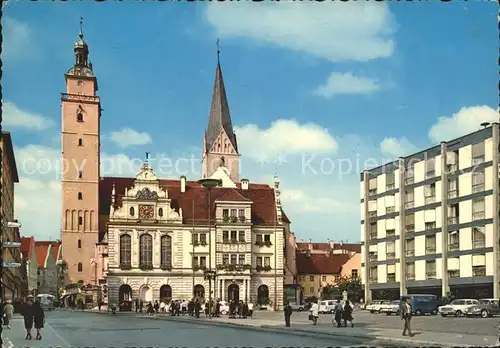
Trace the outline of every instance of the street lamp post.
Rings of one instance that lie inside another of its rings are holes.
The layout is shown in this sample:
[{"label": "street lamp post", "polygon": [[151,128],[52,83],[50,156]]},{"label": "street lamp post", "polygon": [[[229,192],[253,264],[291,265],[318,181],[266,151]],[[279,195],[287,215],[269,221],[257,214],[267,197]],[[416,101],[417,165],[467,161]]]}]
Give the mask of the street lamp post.
[{"label": "street lamp post", "polygon": [[211,309],[212,297],[212,280],[215,280],[215,273],[212,269],[212,248],[211,225],[211,190],[221,184],[221,179],[216,179],[206,178],[198,181],[199,185],[200,184],[208,190],[208,225],[209,247],[209,264],[208,269],[205,273],[205,278],[208,278],[209,284],[209,299],[208,303],[209,307],[209,318],[213,317],[211,316],[212,307]]}]

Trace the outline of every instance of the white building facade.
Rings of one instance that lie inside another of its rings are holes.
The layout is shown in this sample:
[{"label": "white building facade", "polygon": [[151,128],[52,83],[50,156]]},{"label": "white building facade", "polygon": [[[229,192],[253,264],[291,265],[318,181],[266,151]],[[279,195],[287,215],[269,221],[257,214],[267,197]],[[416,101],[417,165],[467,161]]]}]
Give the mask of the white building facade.
[{"label": "white building facade", "polygon": [[[273,186],[253,185],[243,178],[238,185],[231,180],[228,168],[221,165],[211,177],[221,180],[221,184],[210,192],[211,202],[208,208],[208,190],[195,182],[188,182],[184,176],[179,180],[158,180],[147,160],[131,186],[125,188],[123,194],[119,194],[115,183],[111,193],[111,205],[107,229],[108,261],[107,285],[109,302],[122,305],[138,299],[144,302],[176,300],[188,300],[196,297],[208,300],[210,290],[213,297],[223,300],[249,301],[269,305],[270,309],[283,309],[284,258],[283,251],[287,222],[283,221],[280,200],[279,182],[276,178]],[[205,278],[206,270],[215,271],[215,279],[211,282]],[[269,214],[273,214],[274,225],[268,221]],[[210,226],[207,211],[211,211]]]},{"label": "white building facade", "polygon": [[449,293],[463,297],[499,297],[499,186],[499,124],[495,123],[486,128],[409,156],[362,173],[360,186],[361,192],[362,279],[365,287],[365,301],[377,297],[393,297],[408,293],[433,294],[444,296]]}]

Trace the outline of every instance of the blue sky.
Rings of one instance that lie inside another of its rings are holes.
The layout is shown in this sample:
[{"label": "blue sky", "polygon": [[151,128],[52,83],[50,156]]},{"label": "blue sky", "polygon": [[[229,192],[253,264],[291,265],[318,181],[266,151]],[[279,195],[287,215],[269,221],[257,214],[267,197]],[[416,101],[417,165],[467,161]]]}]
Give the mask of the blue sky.
[{"label": "blue sky", "polygon": [[[176,159],[192,155],[200,157],[203,131],[207,123],[216,64],[216,38],[221,39],[221,60],[231,112],[242,155],[242,174],[253,182],[270,183],[275,171],[280,175],[285,210],[299,239],[358,241],[360,236],[359,173],[365,165],[381,164],[420,148],[476,130],[481,122],[497,120],[498,90],[497,62],[498,52],[497,5],[493,2],[443,3],[264,3],[201,4],[187,3],[46,3],[10,2],[4,7],[3,128],[12,132],[21,179],[16,188],[16,212],[23,225],[23,234],[56,239],[60,232],[60,187],[55,165],[60,155],[60,93],[65,91],[64,74],[74,63],[72,48],[77,36],[80,16],[84,17],[84,38],[88,44],[104,111],[101,120],[103,158],[114,165],[112,175],[133,175],[136,168],[128,166],[131,160],[144,157],[144,151],[150,151],[153,158]],[[33,163],[42,159],[52,165],[44,170],[34,170]],[[162,177],[179,177],[182,173],[173,171],[158,174]],[[190,170],[187,179],[198,180],[198,173]],[[115,163],[122,163],[119,174]]]}]

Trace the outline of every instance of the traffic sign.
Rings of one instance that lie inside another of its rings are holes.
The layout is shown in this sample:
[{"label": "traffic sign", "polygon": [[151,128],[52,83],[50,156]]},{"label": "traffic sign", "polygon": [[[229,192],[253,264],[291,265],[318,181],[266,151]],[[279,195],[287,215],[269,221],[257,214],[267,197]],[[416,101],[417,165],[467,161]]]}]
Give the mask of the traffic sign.
[{"label": "traffic sign", "polygon": [[4,261],[3,260],[2,267],[7,268],[17,268],[21,267],[21,263],[15,262]]}]

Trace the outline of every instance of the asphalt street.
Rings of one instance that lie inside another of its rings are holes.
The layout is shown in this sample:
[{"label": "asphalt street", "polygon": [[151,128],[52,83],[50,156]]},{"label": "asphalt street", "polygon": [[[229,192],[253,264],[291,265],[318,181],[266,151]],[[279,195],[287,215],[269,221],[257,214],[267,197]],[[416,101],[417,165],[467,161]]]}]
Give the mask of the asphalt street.
[{"label": "asphalt street", "polygon": [[[497,335],[500,317],[484,318],[450,317],[446,317],[427,315],[412,318],[412,329],[416,331],[427,331],[440,332],[450,334],[460,334],[493,335]],[[385,314],[371,313],[359,310],[353,314],[354,322],[366,328],[402,328],[403,324],[400,317],[394,315],[388,316]],[[331,315],[320,315],[319,324],[326,324],[330,325],[332,319]],[[292,315],[296,318],[307,318],[308,314],[299,312]],[[272,312],[267,315],[277,315]]]},{"label": "asphalt street", "polygon": [[405,346],[400,344],[391,344],[358,338],[324,338],[302,337],[295,335],[253,331],[236,328],[217,327],[193,323],[177,322],[170,320],[152,320],[126,315],[119,315],[115,316],[99,314],[64,311],[46,312],[46,324],[43,341],[24,341],[23,323],[21,318],[14,321],[12,330],[3,330],[8,342],[7,347],[47,347],[51,346],[66,347],[175,347],[320,347],[343,346]]}]

